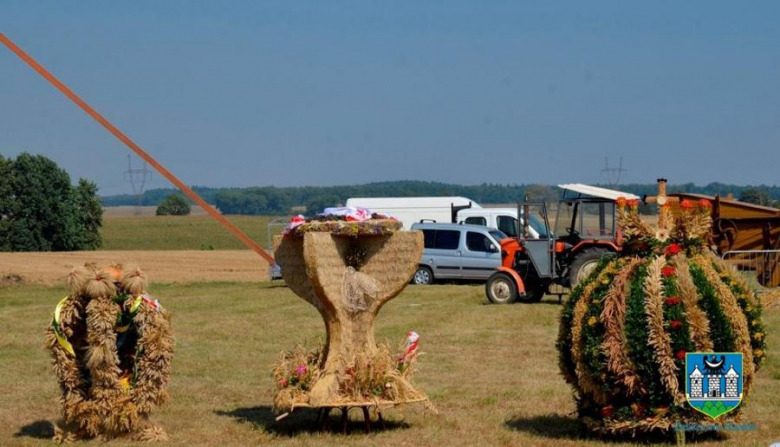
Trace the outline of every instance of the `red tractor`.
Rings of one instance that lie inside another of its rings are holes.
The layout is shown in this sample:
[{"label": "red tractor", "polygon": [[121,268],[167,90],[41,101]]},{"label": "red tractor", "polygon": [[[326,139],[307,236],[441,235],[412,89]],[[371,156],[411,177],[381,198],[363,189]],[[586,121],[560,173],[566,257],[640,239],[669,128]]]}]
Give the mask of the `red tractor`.
[{"label": "red tractor", "polygon": [[[639,199],[632,194],[580,184],[558,185],[564,189],[563,198],[559,201],[554,226],[550,226],[546,204],[542,202],[522,202],[518,204],[518,237],[500,240],[502,264],[486,283],[487,298],[494,304],[508,304],[519,300],[523,302],[539,302],[549,290],[551,285],[556,284],[571,288],[588,276],[604,255],[617,252],[620,246],[615,216],[615,200],[621,196],[627,199]],[[533,228],[540,237],[532,238],[529,227]]]}]

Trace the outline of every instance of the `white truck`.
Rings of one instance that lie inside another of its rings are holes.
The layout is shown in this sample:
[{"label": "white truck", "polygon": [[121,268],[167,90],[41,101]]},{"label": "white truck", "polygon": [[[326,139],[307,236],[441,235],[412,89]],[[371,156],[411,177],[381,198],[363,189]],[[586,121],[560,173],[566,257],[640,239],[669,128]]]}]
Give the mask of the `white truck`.
[{"label": "white truck", "polygon": [[[480,225],[499,229],[507,235],[513,237],[517,235],[517,208],[484,208],[476,202],[468,198],[456,196],[448,197],[396,197],[374,198],[349,198],[345,206],[367,208],[373,212],[390,215],[403,223],[404,229],[409,230],[413,224],[423,222],[450,223],[458,223]],[[533,222],[530,231],[533,237],[537,237]]]}]

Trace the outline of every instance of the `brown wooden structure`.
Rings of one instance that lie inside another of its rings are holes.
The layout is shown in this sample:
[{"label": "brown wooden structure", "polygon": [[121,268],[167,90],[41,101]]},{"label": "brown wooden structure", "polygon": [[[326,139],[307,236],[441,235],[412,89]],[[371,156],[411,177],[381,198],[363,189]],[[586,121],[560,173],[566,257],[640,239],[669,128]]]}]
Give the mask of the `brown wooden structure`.
[{"label": "brown wooden structure", "polygon": [[780,209],[752,204],[718,196],[713,196],[685,193],[669,194],[679,199],[670,203],[673,214],[678,214],[680,210],[678,202],[687,199],[693,201],[704,199],[712,201],[712,241],[721,255],[735,251],[756,251],[758,262],[756,268],[760,284],[767,287],[780,287],[780,268],[777,257],[766,252],[780,250]]}]

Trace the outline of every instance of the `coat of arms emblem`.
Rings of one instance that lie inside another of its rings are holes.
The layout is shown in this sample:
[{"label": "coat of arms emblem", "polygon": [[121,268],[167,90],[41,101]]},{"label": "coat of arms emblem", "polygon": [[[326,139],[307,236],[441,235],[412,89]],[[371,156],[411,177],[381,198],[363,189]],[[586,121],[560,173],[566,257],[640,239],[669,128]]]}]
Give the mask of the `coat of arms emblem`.
[{"label": "coat of arms emblem", "polygon": [[741,353],[686,353],[686,400],[694,409],[707,415],[714,419],[737,408],[742,399],[743,391],[743,357]]}]

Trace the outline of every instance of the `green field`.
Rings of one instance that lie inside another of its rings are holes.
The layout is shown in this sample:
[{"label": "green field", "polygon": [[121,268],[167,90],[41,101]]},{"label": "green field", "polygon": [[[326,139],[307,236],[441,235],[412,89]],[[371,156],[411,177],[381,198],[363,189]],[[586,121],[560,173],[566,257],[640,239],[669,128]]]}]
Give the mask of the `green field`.
[{"label": "green field", "polygon": [[[247,248],[231,233],[212,218],[205,216],[153,216],[151,217],[134,217],[106,219],[101,230],[104,250],[204,250],[243,249]],[[226,216],[232,222],[263,248],[267,246],[267,223],[277,218],[270,216]]]},{"label": "green field", "polygon": [[[166,429],[173,445],[253,445],[271,443],[282,445],[530,445],[600,445],[600,440],[584,437],[573,414],[575,408],[569,387],[559,375],[554,345],[560,308],[555,299],[532,305],[486,305],[482,285],[411,286],[382,310],[377,320],[377,339],[398,344],[410,329],[421,333],[421,350],[425,352],[418,363],[417,385],[428,393],[440,414],[429,414],[413,407],[388,411],[388,429],[365,436],[356,410],[349,435],[316,432],[313,412],[300,411],[283,421],[276,423],[270,409],[274,387],[269,372],[280,351],[302,343],[314,346],[324,333],[324,325],[315,309],[278,284],[203,283],[178,285],[155,284],[151,289],[172,312],[177,348],[170,388],[173,401],[152,414],[154,421]],[[43,331],[58,299],[65,293],[63,289],[26,285],[0,288],[0,441],[0,445],[37,445],[46,443],[58,414],[58,387],[46,352],[42,349]],[[770,351],[745,412],[745,421],[757,425],[758,431],[729,433],[727,441],[707,441],[705,445],[766,445],[780,439],[780,349],[780,335],[775,331],[768,333]],[[767,327],[778,327],[780,319],[776,309],[766,316]]]}]

